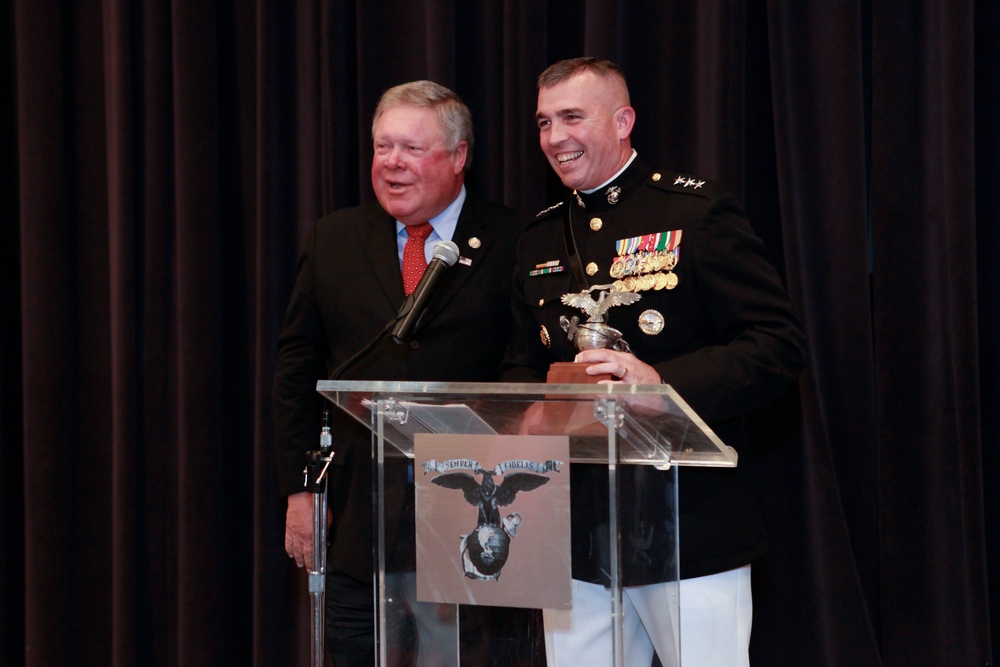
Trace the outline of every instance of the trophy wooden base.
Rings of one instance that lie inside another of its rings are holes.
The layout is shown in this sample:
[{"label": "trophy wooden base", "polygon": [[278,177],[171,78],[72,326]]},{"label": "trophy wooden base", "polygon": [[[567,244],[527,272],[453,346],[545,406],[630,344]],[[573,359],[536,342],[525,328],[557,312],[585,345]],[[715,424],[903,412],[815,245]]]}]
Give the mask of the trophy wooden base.
[{"label": "trophy wooden base", "polygon": [[[575,435],[607,435],[607,429],[603,424],[595,419],[593,412],[593,403],[589,400],[581,402],[572,401],[573,396],[550,396],[551,400],[544,403],[541,420],[531,431],[536,434],[565,433]],[[612,374],[588,375],[585,368],[593,364],[573,362],[555,362],[550,366],[546,382],[550,384],[595,384],[602,380],[614,380]]]},{"label": "trophy wooden base", "polygon": [[546,382],[552,384],[595,384],[602,380],[611,380],[615,379],[610,373],[595,375],[587,375],[586,368],[593,364],[578,362],[554,362],[550,367],[547,376]]}]

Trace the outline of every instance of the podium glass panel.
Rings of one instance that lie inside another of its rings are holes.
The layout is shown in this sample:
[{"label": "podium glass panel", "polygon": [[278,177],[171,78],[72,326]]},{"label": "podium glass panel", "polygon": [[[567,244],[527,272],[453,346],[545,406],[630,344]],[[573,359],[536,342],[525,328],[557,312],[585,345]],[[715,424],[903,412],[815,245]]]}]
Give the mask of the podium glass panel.
[{"label": "podium glass panel", "polygon": [[[677,500],[677,465],[735,467],[737,458],[669,386],[395,382],[373,381],[320,381],[316,390],[372,431],[377,651],[379,665],[545,664],[540,624],[523,609],[569,609],[569,575],[604,585],[613,640],[610,654],[592,664],[624,665],[622,586],[657,581],[673,587],[668,598],[670,626],[664,635],[679,639]],[[660,657],[665,666],[680,664],[678,641]]]}]

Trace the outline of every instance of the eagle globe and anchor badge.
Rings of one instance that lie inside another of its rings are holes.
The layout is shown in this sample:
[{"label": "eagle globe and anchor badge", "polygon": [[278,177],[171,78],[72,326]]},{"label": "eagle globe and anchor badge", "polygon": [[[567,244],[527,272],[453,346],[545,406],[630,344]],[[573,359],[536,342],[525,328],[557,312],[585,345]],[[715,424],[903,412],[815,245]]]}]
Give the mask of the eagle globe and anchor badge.
[{"label": "eagle globe and anchor badge", "polygon": [[[520,512],[513,512],[501,519],[500,508],[513,504],[518,493],[535,490],[549,482],[547,474],[552,471],[559,472],[560,461],[550,460],[543,462],[524,460],[503,461],[493,469],[483,468],[477,461],[462,459],[446,461],[429,461],[422,463],[426,474],[434,472],[439,474],[430,481],[443,488],[461,490],[466,501],[478,510],[478,519],[475,529],[460,538],[460,552],[465,577],[479,580],[499,580],[502,569],[509,559],[511,542],[524,520]],[[493,479],[502,475],[504,479],[498,484]],[[481,482],[474,476],[481,475]]]},{"label": "eagle globe and anchor badge", "polygon": [[[624,352],[631,352],[630,346],[623,338],[620,331],[606,324],[605,319],[608,310],[613,307],[635,303],[641,299],[641,294],[613,290],[614,285],[596,285],[583,292],[565,294],[560,298],[563,304],[582,310],[587,316],[586,322],[581,323],[579,316],[560,316],[560,325],[570,342],[580,351],[592,349],[611,349]],[[600,290],[596,299],[591,295],[596,290]]]}]

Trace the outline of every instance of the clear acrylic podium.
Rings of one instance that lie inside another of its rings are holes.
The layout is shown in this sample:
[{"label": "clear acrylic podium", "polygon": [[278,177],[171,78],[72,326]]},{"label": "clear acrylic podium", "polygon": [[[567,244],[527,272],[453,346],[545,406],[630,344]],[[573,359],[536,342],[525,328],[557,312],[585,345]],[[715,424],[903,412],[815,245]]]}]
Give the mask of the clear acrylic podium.
[{"label": "clear acrylic podium", "polygon": [[[628,466],[648,466],[664,490],[658,517],[671,533],[662,579],[675,585],[670,599],[673,636],[679,638],[678,577],[677,466],[735,467],[737,452],[723,443],[669,385],[601,385],[343,381],[319,381],[317,391],[369,428],[373,435],[373,454],[377,655],[379,665],[416,664],[450,665],[477,664],[464,647],[470,637],[465,617],[473,615],[468,606],[495,593],[509,596],[501,607],[538,608],[566,591],[572,550],[551,544],[561,535],[568,542],[570,520],[587,522],[588,517],[569,517],[569,499],[538,507],[542,491],[521,490],[513,502],[480,502],[476,532],[429,529],[431,512],[472,516],[459,528],[472,529],[478,515],[468,492],[430,489],[446,499],[432,507],[421,500],[421,485],[461,468],[450,488],[476,480],[474,496],[488,485],[494,500],[516,467],[520,479],[546,477],[544,492],[556,494],[561,483],[568,489],[570,464],[607,477],[599,490],[608,543],[595,547],[602,555],[614,647],[608,665],[623,666],[622,591],[630,564],[621,556],[643,538],[626,532],[624,516],[632,515],[638,494],[621,482]],[[492,547],[505,550],[504,574],[515,560],[527,575],[492,575],[482,562]],[[535,442],[566,447],[567,461],[524,455]],[[393,563],[393,552],[404,543],[416,544],[417,562]],[[544,556],[531,550],[530,531],[540,532]],[[489,449],[495,443],[515,446],[513,458]],[[659,656],[665,666],[680,664],[678,641],[673,655]],[[449,600],[450,576],[459,595],[469,594],[469,600]],[[441,447],[457,446],[460,453],[443,462]],[[518,509],[500,520],[488,520],[488,513]],[[524,650],[545,652],[536,635]],[[447,560],[463,561],[466,573],[453,571]],[[500,637],[514,648],[529,638]],[[416,510],[404,499],[416,485]],[[504,527],[491,533],[482,532],[484,522]],[[491,642],[506,629],[490,628]],[[531,577],[543,570],[554,573],[535,581]],[[488,543],[493,534],[498,533],[503,543]],[[511,662],[533,664],[530,657]],[[420,452],[436,454],[430,462]]]}]

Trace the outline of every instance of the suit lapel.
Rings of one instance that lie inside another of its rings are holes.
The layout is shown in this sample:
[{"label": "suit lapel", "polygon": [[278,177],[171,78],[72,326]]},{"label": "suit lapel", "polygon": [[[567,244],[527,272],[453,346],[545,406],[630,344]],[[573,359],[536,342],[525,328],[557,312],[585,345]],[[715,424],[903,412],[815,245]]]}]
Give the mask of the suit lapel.
[{"label": "suit lapel", "polygon": [[395,221],[378,206],[372,206],[365,222],[365,228],[361,241],[361,246],[372,268],[371,277],[372,281],[373,292],[380,291],[387,301],[393,313],[399,310],[404,298],[395,228]]},{"label": "suit lapel", "polygon": [[462,290],[474,274],[483,265],[483,261],[490,249],[492,244],[488,229],[493,221],[479,212],[477,202],[471,194],[467,194],[452,241],[458,246],[460,257],[456,265],[449,268],[446,278],[439,286],[432,308],[425,317],[428,321],[436,314],[445,308]]},{"label": "suit lapel", "polygon": [[[479,212],[477,201],[471,194],[467,194],[452,240],[459,246],[460,258],[457,264],[449,268],[444,280],[438,286],[432,307],[423,318],[428,322],[449,304],[482,265],[493,244],[489,228],[494,221]],[[393,311],[397,312],[404,300],[394,220],[378,206],[373,206],[365,221],[365,230],[361,239],[361,246],[372,268],[373,293],[381,292]]]}]

